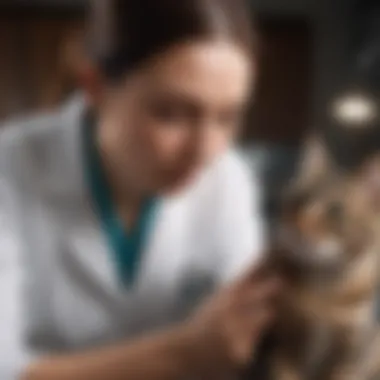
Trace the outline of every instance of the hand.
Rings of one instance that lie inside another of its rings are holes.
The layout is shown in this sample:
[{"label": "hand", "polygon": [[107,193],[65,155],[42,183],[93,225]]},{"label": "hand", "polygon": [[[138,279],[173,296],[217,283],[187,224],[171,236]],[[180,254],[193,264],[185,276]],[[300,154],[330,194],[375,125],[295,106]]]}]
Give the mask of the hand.
[{"label": "hand", "polygon": [[187,326],[188,332],[191,337],[193,353],[199,361],[203,361],[203,370],[211,372],[219,371],[223,373],[236,370],[248,363],[253,357],[254,350],[262,335],[274,317],[274,300],[280,289],[280,283],[278,279],[268,274],[264,267],[254,269],[241,279],[227,288],[222,290],[206,303],[191,319]]}]

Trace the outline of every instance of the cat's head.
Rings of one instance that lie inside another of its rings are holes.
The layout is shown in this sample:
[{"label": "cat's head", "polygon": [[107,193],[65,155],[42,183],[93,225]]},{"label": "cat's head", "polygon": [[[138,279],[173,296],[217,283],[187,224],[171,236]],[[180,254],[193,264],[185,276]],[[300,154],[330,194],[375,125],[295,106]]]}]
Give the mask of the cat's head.
[{"label": "cat's head", "polygon": [[283,208],[277,232],[278,244],[285,249],[282,252],[283,258],[303,269],[311,271],[339,270],[359,256],[366,253],[375,244],[376,238],[379,233],[380,203],[380,155],[370,160],[362,167],[354,173],[347,175],[340,174],[321,180],[317,183],[313,182],[312,186],[296,186],[288,191],[283,201]]}]

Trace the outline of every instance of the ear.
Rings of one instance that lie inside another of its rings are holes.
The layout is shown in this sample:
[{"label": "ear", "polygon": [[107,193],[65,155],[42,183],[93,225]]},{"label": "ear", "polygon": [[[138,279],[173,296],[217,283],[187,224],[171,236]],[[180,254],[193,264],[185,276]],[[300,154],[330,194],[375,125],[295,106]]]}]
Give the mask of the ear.
[{"label": "ear", "polygon": [[379,191],[380,189],[380,154],[376,154],[376,155],[371,157],[364,165],[363,168],[363,172],[364,178],[368,181],[367,184],[376,187]]},{"label": "ear", "polygon": [[294,179],[292,185],[292,187],[299,189],[310,189],[322,181],[337,174],[337,170],[329,153],[325,144],[322,139],[318,134],[314,133],[306,141],[304,148],[303,154],[301,155],[298,173]]},{"label": "ear", "polygon": [[337,173],[326,147],[320,136],[315,133],[307,138],[301,155],[299,161],[298,167],[295,175],[288,185],[282,195],[281,202],[284,212],[288,214],[294,214],[308,199],[310,194],[313,194],[316,187],[330,179]]},{"label": "ear", "polygon": [[77,70],[76,70],[78,81],[86,96],[88,102],[93,106],[97,106],[101,101],[103,95],[104,85],[103,77],[97,67],[89,60],[83,58],[78,64]]},{"label": "ear", "polygon": [[98,70],[85,53],[84,49],[83,32],[80,30],[73,30],[67,37],[65,44],[62,50],[62,63],[65,70],[81,89],[84,90],[84,93],[89,104],[94,105],[97,103],[101,89],[101,76]]},{"label": "ear", "polygon": [[369,159],[362,167],[359,172],[358,180],[360,188],[368,198],[368,201],[373,210],[380,213],[380,154],[376,154]]}]

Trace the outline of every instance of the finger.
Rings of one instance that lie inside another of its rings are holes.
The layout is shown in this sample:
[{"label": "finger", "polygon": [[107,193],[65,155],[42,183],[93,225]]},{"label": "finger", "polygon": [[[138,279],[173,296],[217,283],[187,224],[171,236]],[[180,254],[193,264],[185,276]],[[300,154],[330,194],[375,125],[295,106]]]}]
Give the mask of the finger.
[{"label": "finger", "polygon": [[261,333],[265,331],[267,327],[273,322],[275,318],[275,314],[273,309],[268,307],[260,307],[262,308],[251,309],[249,313],[246,313],[235,319],[236,332],[239,332],[238,336],[245,337],[245,339],[250,339],[254,336],[260,335]]},{"label": "finger", "polygon": [[252,308],[244,313],[240,313],[236,311],[233,315],[231,315],[229,320],[227,323],[228,330],[232,337],[235,336],[240,337],[245,339],[249,339],[253,336],[259,335],[263,330],[274,321],[276,315],[274,308],[262,305],[260,307]]},{"label": "finger", "polygon": [[272,261],[267,260],[260,263],[261,264],[256,264],[249,269],[237,282],[237,287],[242,287],[249,286],[256,283],[264,281],[266,279],[276,275],[275,267],[272,263]]},{"label": "finger", "polygon": [[226,298],[226,302],[227,308],[231,310],[235,310],[239,313],[249,312],[253,309],[260,308],[263,306],[270,304],[275,304],[275,303],[279,297],[281,290],[281,282],[277,278],[273,278],[265,281],[261,283],[256,286],[247,287],[238,291],[232,292],[230,293],[228,298]]},{"label": "finger", "polygon": [[256,339],[262,335],[273,322],[274,321],[276,316],[274,312],[271,308],[264,308],[257,312],[253,313],[252,317],[249,321],[250,323],[249,330],[252,335],[253,333],[253,337]]},{"label": "finger", "polygon": [[278,299],[283,289],[283,284],[281,280],[275,277],[263,281],[255,286],[247,287],[244,292],[242,291],[238,294],[234,295],[236,296],[234,301],[236,306],[244,307],[248,308],[257,307],[264,303],[271,303]]},{"label": "finger", "polygon": [[249,281],[249,282],[261,279],[263,277],[264,277],[269,274],[272,268],[272,266],[269,262],[268,260],[264,260],[249,267],[247,271],[242,277],[242,282],[244,282]]},{"label": "finger", "polygon": [[232,344],[232,349],[235,359],[239,359],[239,361],[248,360],[252,358],[256,347],[269,326],[273,318],[273,313],[268,309],[263,309],[253,315],[246,315],[245,318],[240,318],[239,320],[235,320],[234,328],[229,331],[234,335],[231,336]]},{"label": "finger", "polygon": [[228,309],[242,306],[245,307],[249,307],[253,304],[261,302],[264,300],[274,300],[284,287],[282,280],[278,276],[273,275],[269,277],[257,278],[255,282],[251,281],[242,282],[235,284],[231,289],[224,289],[219,295],[219,304]]},{"label": "finger", "polygon": [[276,277],[272,277],[256,285],[251,287],[247,292],[248,293],[248,297],[254,300],[258,301],[267,300],[275,298],[279,295],[284,291],[284,283],[280,278]]}]

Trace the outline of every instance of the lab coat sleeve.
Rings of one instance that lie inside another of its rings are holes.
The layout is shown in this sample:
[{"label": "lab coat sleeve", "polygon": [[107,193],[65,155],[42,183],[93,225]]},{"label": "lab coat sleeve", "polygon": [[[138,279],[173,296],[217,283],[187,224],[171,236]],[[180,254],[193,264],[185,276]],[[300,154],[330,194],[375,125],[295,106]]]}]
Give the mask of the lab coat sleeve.
[{"label": "lab coat sleeve", "polygon": [[241,158],[236,155],[231,158],[229,163],[226,167],[222,188],[223,196],[220,202],[219,226],[217,239],[219,248],[218,250],[221,255],[220,262],[219,279],[222,284],[232,281],[245,273],[250,268],[255,266],[261,258],[264,252],[266,243],[266,235],[261,210],[261,187],[259,179],[254,170],[250,169]]},{"label": "lab coat sleeve", "polygon": [[23,268],[21,256],[21,246],[17,229],[17,221],[14,211],[17,206],[18,208],[17,191],[12,180],[11,153],[4,144],[3,136],[0,134],[0,380],[18,380],[24,371],[32,361],[36,360],[38,355],[27,347],[25,332],[26,328],[25,324],[28,320],[28,316],[23,309],[24,290],[25,288]]}]

